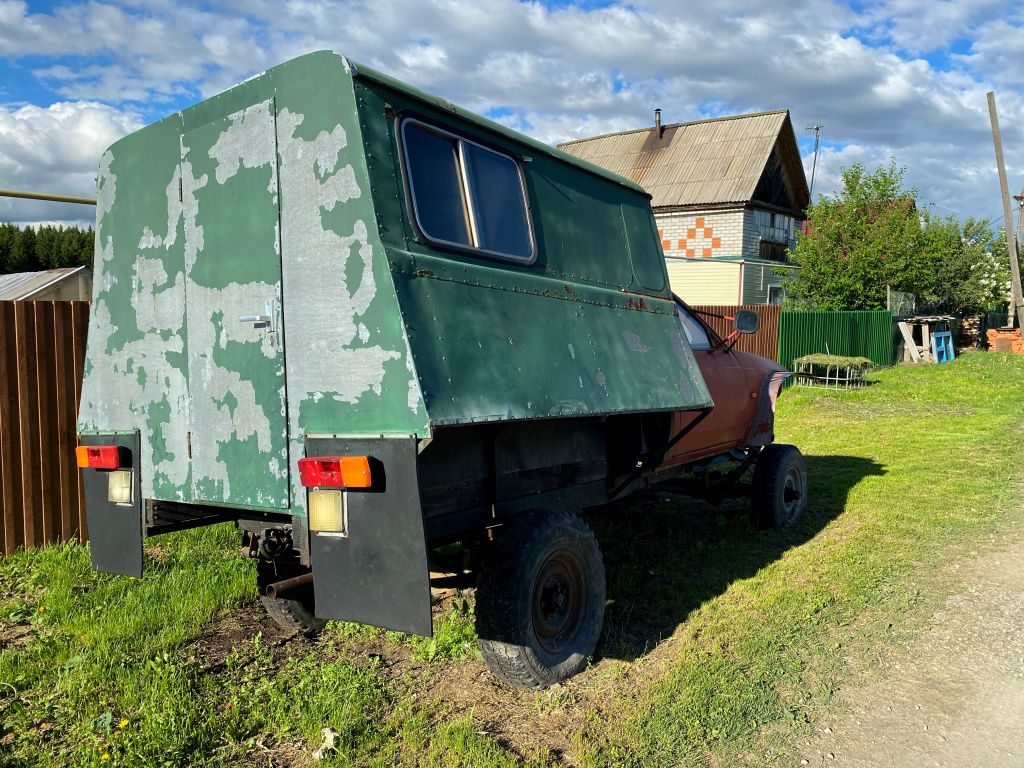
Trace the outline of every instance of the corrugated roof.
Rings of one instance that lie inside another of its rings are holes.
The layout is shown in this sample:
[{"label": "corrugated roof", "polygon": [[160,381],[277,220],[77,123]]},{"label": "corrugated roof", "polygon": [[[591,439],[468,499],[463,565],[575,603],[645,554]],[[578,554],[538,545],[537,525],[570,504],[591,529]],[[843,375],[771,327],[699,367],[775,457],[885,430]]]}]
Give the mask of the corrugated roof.
[{"label": "corrugated roof", "polygon": [[31,299],[32,295],[51,285],[84,269],[84,267],[75,267],[71,268],[60,268],[42,271],[5,274],[0,275],[0,300],[24,300]]},{"label": "corrugated roof", "polygon": [[806,182],[788,110],[767,112],[704,120],[663,126],[661,137],[650,127],[574,141],[558,145],[565,151],[638,183],[652,194],[652,207],[741,203],[751,200],[776,144],[794,207],[801,211],[809,202]]}]

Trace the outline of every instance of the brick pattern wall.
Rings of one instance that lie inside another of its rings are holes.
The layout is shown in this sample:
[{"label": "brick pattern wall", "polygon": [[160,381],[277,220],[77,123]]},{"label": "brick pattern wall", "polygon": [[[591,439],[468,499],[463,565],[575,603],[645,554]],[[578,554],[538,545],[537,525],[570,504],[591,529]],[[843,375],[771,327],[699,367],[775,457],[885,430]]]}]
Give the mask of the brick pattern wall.
[{"label": "brick pattern wall", "polygon": [[677,212],[673,213],[655,214],[663,249],[667,255],[676,257],[705,258],[742,255],[744,232],[744,212],[740,210],[698,214]]},{"label": "brick pattern wall", "polygon": [[664,253],[672,257],[707,258],[727,256],[736,257],[759,258],[761,239],[784,244],[790,248],[795,247],[795,237],[800,225],[800,221],[786,215],[753,209],[743,209],[730,211],[707,213],[654,213]]}]

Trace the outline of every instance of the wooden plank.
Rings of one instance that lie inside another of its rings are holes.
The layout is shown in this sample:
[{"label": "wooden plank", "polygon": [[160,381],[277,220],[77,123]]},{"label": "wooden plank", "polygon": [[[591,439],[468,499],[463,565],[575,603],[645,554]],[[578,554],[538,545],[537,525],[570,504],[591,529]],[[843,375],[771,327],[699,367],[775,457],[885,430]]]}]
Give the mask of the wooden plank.
[{"label": "wooden plank", "polygon": [[16,378],[16,327],[12,302],[0,302],[0,369],[3,373],[0,377],[0,527],[0,553],[11,554],[23,540],[23,535],[20,514],[16,514],[16,500],[19,494],[20,475],[16,470],[19,458],[19,444],[16,438],[18,421],[18,406],[15,382]]},{"label": "wooden plank", "polygon": [[34,313],[29,302],[14,302],[17,333],[15,354],[17,359],[16,387],[19,404],[18,439],[20,446],[20,498],[15,501],[22,517],[24,529],[24,547],[37,546],[41,539],[38,521],[38,509],[40,493],[37,422],[38,402],[36,387],[35,340],[35,328]]},{"label": "wooden plank", "polygon": [[58,488],[60,519],[60,539],[67,541],[78,534],[78,495],[77,478],[79,471],[73,458],[76,441],[76,423],[77,404],[75,398],[75,384],[73,322],[71,302],[54,302],[54,359],[55,363],[56,417]]},{"label": "wooden plank", "polygon": [[905,343],[905,349],[909,350],[911,357],[914,362],[921,362],[921,356],[913,337],[912,331],[906,322],[900,321],[898,326]]},{"label": "wooden plank", "polygon": [[[77,420],[78,406],[80,402],[84,368],[89,311],[89,302],[77,302],[72,302],[72,337],[74,345],[74,352],[72,356],[73,370],[75,416]],[[88,538],[88,530],[84,499],[81,471],[76,469],[75,473],[79,540],[84,543]]]},{"label": "wooden plank", "polygon": [[34,315],[35,324],[36,392],[37,401],[36,428],[37,460],[40,485],[40,493],[37,514],[41,544],[61,540],[60,512],[60,477],[58,447],[58,424],[56,412],[61,406],[57,398],[55,378],[54,321],[54,301],[34,301],[30,302]]}]

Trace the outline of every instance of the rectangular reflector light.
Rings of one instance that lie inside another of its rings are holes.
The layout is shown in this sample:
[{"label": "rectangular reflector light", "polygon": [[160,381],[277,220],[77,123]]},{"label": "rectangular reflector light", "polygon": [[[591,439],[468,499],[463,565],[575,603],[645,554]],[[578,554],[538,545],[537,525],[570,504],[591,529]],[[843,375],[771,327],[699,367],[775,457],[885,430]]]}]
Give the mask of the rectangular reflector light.
[{"label": "rectangular reflector light", "polygon": [[130,504],[132,501],[132,487],[133,483],[132,472],[129,470],[117,470],[109,473],[108,480],[108,501],[119,504]]},{"label": "rectangular reflector light", "polygon": [[301,484],[306,487],[349,488],[370,488],[372,484],[372,475],[368,456],[346,456],[344,457],[308,457],[299,460],[298,464]]},{"label": "rectangular reflector light", "polygon": [[309,530],[316,532],[345,533],[343,494],[342,490],[312,490],[308,492]]},{"label": "rectangular reflector light", "polygon": [[78,467],[100,469],[118,469],[120,465],[120,455],[118,446],[77,446],[76,451],[76,459]]}]

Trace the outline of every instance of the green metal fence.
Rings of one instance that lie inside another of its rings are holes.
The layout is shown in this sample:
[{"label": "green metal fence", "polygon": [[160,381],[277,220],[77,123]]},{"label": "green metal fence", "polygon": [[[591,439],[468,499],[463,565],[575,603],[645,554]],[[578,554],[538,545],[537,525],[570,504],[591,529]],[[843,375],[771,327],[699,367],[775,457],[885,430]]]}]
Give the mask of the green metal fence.
[{"label": "green metal fence", "polygon": [[887,366],[892,364],[893,348],[893,316],[888,310],[874,311],[785,311],[780,314],[779,327],[779,347],[778,362],[788,370],[792,370],[793,360],[806,354],[821,353],[848,356],[860,356],[868,358],[876,365]]}]

